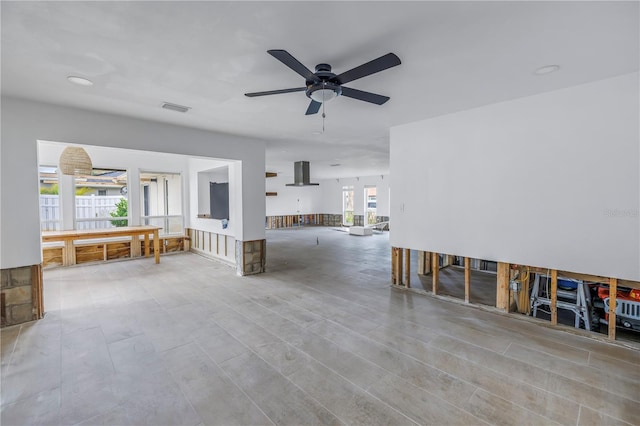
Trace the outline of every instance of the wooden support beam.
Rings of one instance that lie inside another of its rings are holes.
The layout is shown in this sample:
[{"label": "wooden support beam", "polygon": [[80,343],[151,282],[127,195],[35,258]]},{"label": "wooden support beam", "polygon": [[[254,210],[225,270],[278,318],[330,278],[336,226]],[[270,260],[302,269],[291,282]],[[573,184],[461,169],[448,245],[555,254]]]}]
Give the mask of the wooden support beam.
[{"label": "wooden support beam", "polygon": [[432,259],[431,263],[432,269],[432,292],[435,296],[437,293],[438,288],[439,270],[439,257],[438,253],[434,252],[432,252]]},{"label": "wooden support beam", "polygon": [[509,313],[509,298],[510,300],[509,291],[509,264],[502,262],[498,262],[497,267],[496,299],[496,307]]},{"label": "wooden support beam", "polygon": [[402,285],[402,249],[397,247],[392,247],[392,285]]},{"label": "wooden support beam", "polygon": [[464,288],[465,294],[464,298],[466,304],[470,302],[470,282],[471,276],[470,278],[471,273],[470,266],[470,260],[467,256],[464,259]]},{"label": "wooden support beam", "polygon": [[410,288],[410,249],[406,248],[408,249],[404,249],[405,263],[405,269],[404,273],[405,281],[404,283],[406,288]]},{"label": "wooden support beam", "polygon": [[551,296],[550,298],[551,322],[552,325],[557,325],[557,283],[558,271],[554,269],[551,272]]},{"label": "wooden support beam", "polygon": [[616,339],[616,326],[617,318],[616,320],[617,297],[617,278],[610,278],[609,283],[609,304],[608,327],[608,337],[611,341]]}]

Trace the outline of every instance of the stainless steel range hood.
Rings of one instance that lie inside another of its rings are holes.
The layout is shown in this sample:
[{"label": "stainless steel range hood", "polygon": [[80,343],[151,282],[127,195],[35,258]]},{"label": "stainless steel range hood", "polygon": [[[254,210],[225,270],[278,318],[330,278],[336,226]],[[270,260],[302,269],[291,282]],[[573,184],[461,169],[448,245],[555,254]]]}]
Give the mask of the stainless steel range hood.
[{"label": "stainless steel range hood", "polygon": [[307,161],[298,161],[294,163],[294,183],[290,184],[286,184],[286,186],[316,186],[320,183],[310,183],[309,162]]}]

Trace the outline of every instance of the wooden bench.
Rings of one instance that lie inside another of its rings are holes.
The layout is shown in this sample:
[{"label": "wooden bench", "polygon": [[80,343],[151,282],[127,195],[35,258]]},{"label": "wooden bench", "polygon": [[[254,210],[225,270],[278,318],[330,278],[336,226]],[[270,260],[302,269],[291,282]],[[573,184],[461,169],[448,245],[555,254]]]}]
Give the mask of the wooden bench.
[{"label": "wooden bench", "polygon": [[[152,226],[134,226],[130,227],[121,227],[105,229],[79,230],[51,231],[42,232],[42,242],[47,244],[53,242],[63,242],[64,246],[62,250],[62,262],[63,266],[73,265],[76,264],[76,253],[74,241],[81,240],[110,239],[120,237],[128,237],[131,244],[129,249],[132,256],[134,254],[133,241],[139,247],[140,236],[144,236],[144,245],[145,257],[149,257],[150,253],[150,236],[153,237],[155,263],[160,263],[160,242],[159,233],[160,227]],[[104,242],[103,250],[106,250],[108,242]]]}]

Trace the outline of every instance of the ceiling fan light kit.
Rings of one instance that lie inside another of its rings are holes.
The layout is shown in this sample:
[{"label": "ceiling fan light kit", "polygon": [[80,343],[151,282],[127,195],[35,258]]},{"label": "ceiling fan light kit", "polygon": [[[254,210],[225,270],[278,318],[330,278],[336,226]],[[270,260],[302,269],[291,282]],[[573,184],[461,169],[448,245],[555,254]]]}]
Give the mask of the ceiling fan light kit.
[{"label": "ceiling fan light kit", "polygon": [[315,73],[311,71],[285,50],[267,50],[270,54],[297,73],[305,78],[305,87],[260,92],[246,93],[247,97],[253,97],[295,92],[304,91],[306,95],[311,101],[305,114],[309,115],[316,114],[324,103],[341,95],[355,99],[380,105],[388,101],[389,97],[346,87],[342,85],[401,64],[401,60],[392,52],[338,75],[332,72],[330,64],[322,63],[315,66]]}]

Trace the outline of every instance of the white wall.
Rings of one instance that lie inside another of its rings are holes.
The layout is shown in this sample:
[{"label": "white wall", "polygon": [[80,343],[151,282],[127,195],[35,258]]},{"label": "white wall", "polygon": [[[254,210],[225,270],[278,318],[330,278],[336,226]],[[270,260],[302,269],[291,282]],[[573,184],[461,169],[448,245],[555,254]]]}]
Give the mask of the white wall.
[{"label": "white wall", "polygon": [[322,195],[323,195],[322,203],[323,209],[322,213],[335,214],[342,214],[342,188],[345,186],[353,186],[354,190],[354,215],[364,215],[364,191],[365,185],[371,185],[376,187],[377,191],[377,216],[389,216],[389,196],[390,180],[389,175],[377,175],[371,176],[321,180],[320,184],[323,189]]},{"label": "white wall", "polygon": [[390,168],[392,191],[391,198],[391,244],[396,246],[636,280],[640,280],[640,195],[639,101],[638,72],[592,83],[461,112],[392,128]]},{"label": "white wall", "polygon": [[293,177],[283,176],[279,176],[266,179],[266,191],[271,192],[277,192],[277,196],[272,196],[266,197],[266,208],[267,216],[305,214],[324,213],[321,210],[322,186],[304,186],[302,187],[286,186],[286,184],[293,183]]},{"label": "white wall", "polygon": [[377,216],[389,216],[389,175],[384,175],[318,180],[319,186],[287,187],[286,183],[293,183],[293,177],[281,176],[266,179],[266,191],[277,192],[277,196],[266,197],[266,206],[267,216],[323,213],[321,214],[342,214],[342,186],[354,186],[354,207],[356,215],[364,215],[364,185],[372,185],[377,187]]},{"label": "white wall", "polygon": [[2,141],[0,209],[1,228],[0,245],[3,249],[0,255],[0,269],[36,264],[41,262],[38,198],[37,140],[45,140],[79,144],[144,150],[242,161],[242,167],[237,168],[237,182],[241,189],[240,209],[241,226],[236,233],[236,240],[261,240],[265,237],[264,224],[265,209],[264,194],[265,158],[263,141],[160,123],[7,97],[2,97],[1,137]]},{"label": "white wall", "polygon": [[[190,197],[191,208],[194,213],[190,221],[193,228],[216,233],[233,236],[239,240],[237,233],[241,226],[242,210],[241,199],[238,192],[241,184],[241,165],[237,162],[224,162],[213,160],[197,158],[189,159],[190,181],[197,183],[197,187],[193,185]],[[227,228],[223,229],[221,220],[208,218],[198,218],[195,212],[199,214],[210,214],[209,181],[222,182],[229,182],[229,218]],[[262,217],[262,226],[264,229],[264,217]],[[263,193],[260,199],[264,200]]]},{"label": "white wall", "polygon": [[[221,183],[229,182],[229,170],[228,163],[218,162],[211,162],[207,160],[195,159],[191,163],[193,172],[196,172],[197,180],[197,191],[198,195],[197,210],[199,215],[205,214],[210,215],[210,193],[209,184],[210,182]],[[220,164],[220,163],[224,164],[210,170],[211,164]]]}]

